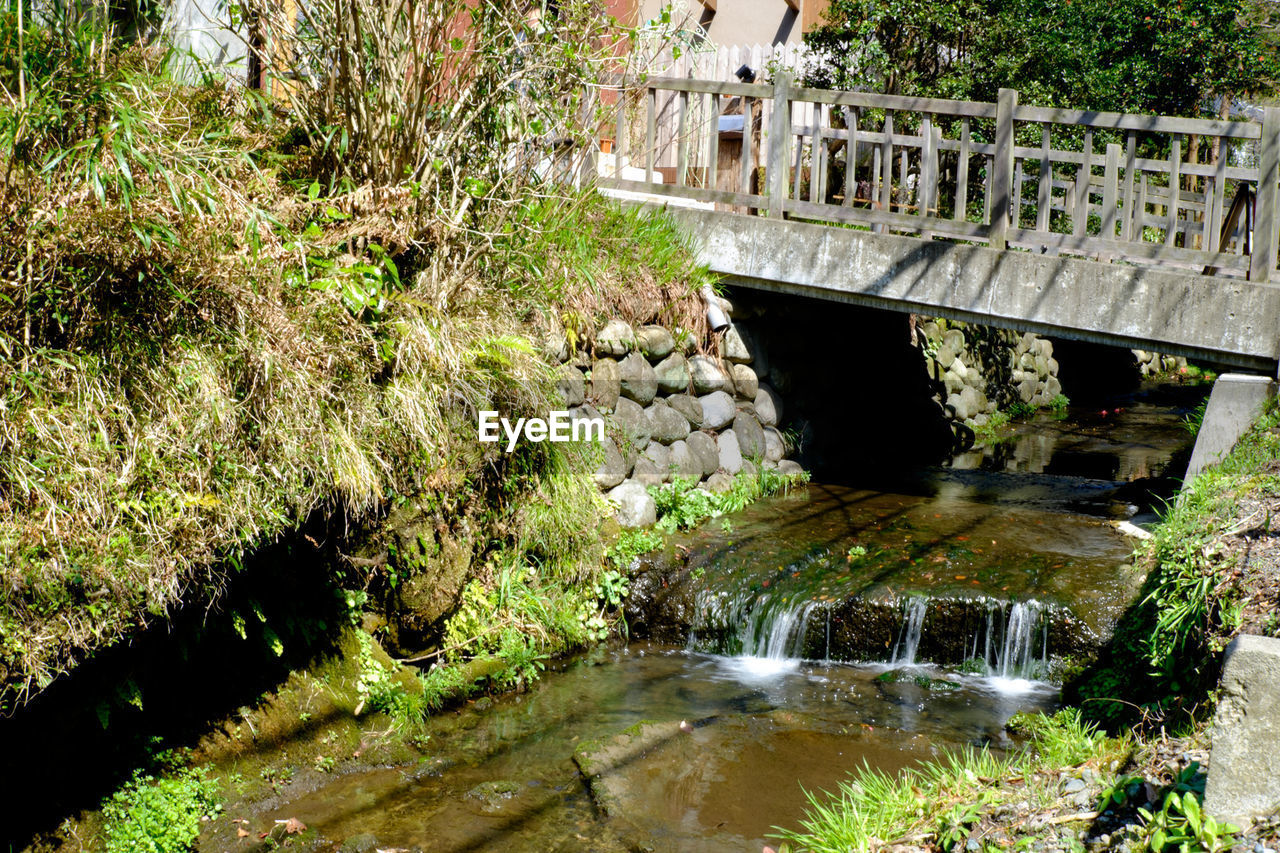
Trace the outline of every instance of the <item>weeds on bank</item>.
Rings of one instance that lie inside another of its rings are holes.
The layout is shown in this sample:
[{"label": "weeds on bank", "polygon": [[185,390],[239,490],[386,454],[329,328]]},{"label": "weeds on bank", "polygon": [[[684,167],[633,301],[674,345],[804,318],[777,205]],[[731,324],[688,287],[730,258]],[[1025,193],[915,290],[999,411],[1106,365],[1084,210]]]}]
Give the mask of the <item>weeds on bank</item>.
[{"label": "weeds on bank", "polygon": [[[701,313],[694,291],[702,279],[667,219],[620,211],[591,194],[569,195],[542,181],[545,129],[587,133],[580,86],[612,55],[607,20],[591,0],[572,0],[532,29],[521,5],[448,2],[414,7],[417,41],[370,27],[379,43],[354,44],[345,25],[334,42],[287,25],[282,55],[322,70],[334,50],[345,50],[378,79],[398,81],[371,93],[349,75],[312,101],[290,82],[291,111],[213,78],[190,83],[173,77],[174,57],[161,49],[123,42],[72,7],[50,27],[28,21],[24,51],[0,59],[0,213],[5,239],[0,241],[0,570],[0,710],[10,711],[86,657],[191,599],[215,599],[246,554],[318,514],[342,518],[341,528],[375,518],[402,497],[430,491],[502,530],[493,538],[477,530],[477,564],[503,548],[521,556],[544,582],[590,583],[600,563],[592,536],[599,510],[565,472],[589,470],[590,462],[534,452],[511,460],[482,458],[473,445],[476,407],[535,413],[555,406],[540,345],[544,335],[581,336],[609,315],[644,324],[662,318],[698,333]],[[471,14],[477,40],[452,58],[451,13]],[[263,2],[250,5],[269,29],[293,6]],[[425,61],[398,66],[414,48],[439,37],[443,48]],[[405,580],[352,570],[344,585],[369,586]],[[0,14],[0,40],[14,45],[15,19]],[[363,0],[351,14],[374,14],[381,0]],[[367,109],[372,122],[354,121],[346,109]],[[529,86],[498,85],[518,72]],[[27,97],[16,93],[19,70],[25,74]]]},{"label": "weeds on bank", "polygon": [[139,772],[113,795],[103,808],[103,840],[106,853],[186,853],[200,832],[202,822],[218,815],[221,809],[217,782],[209,777],[203,768],[179,770],[160,779]]},{"label": "weeds on bank", "polygon": [[[943,850],[963,849],[979,822],[1000,804],[1017,800],[1047,803],[1056,795],[1057,770],[1089,761],[1107,762],[1127,751],[1126,741],[1108,739],[1084,721],[1078,710],[1066,709],[1052,716],[1016,715],[1009,725],[1029,738],[1024,747],[1005,759],[984,750],[967,749],[894,775],[866,768],[856,772],[831,795],[808,792],[809,806],[798,830],[780,830],[777,837],[786,841],[783,849],[796,853],[843,853],[879,850],[895,844],[935,844]],[[1037,782],[1036,774],[1056,774]]]},{"label": "weeds on bank", "polygon": [[1241,599],[1232,575],[1233,560],[1221,541],[1240,520],[1242,503],[1252,495],[1280,493],[1280,414],[1273,402],[1252,429],[1220,463],[1200,473],[1165,508],[1160,523],[1152,529],[1153,537],[1137,546],[1137,565],[1149,572],[1142,599],[1123,619],[1106,658],[1070,686],[1070,694],[1082,701],[1091,716],[1113,727],[1128,724],[1139,714],[1150,722],[1165,722],[1174,712],[1203,713],[1218,670],[1212,663],[1239,626]]},{"label": "weeds on bank", "polygon": [[791,489],[808,481],[808,474],[784,475],[774,470],[758,467],[754,473],[738,473],[727,490],[717,493],[700,488],[696,481],[677,477],[670,483],[649,487],[649,491],[655,502],[657,518],[656,528],[668,534],[689,529],[708,519],[739,511],[754,502],[767,497],[788,493]]}]

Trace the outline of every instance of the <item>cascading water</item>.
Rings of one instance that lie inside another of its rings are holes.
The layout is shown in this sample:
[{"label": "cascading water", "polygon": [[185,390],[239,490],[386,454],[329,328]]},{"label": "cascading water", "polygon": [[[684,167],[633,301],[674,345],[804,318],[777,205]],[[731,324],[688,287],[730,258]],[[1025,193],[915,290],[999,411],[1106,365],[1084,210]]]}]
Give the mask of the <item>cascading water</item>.
[{"label": "cascading water", "polygon": [[924,619],[929,604],[924,597],[914,597],[907,602],[906,615],[895,646],[891,663],[895,666],[910,666],[915,664],[915,658],[921,639]]}]

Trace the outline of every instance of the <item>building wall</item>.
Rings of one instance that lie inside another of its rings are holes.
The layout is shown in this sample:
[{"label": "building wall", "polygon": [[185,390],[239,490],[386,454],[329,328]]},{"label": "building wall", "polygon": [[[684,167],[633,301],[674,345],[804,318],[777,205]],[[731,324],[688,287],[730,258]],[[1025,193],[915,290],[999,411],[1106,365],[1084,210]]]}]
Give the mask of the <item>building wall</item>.
[{"label": "building wall", "polygon": [[[801,41],[803,33],[821,22],[821,15],[830,0],[674,0],[675,15],[685,14],[688,28],[699,24],[706,30],[709,40],[718,45],[797,43]],[[639,13],[635,20],[638,24],[655,18],[669,0],[631,0]],[[614,0],[618,8],[628,5],[624,0]],[[622,15],[615,12],[619,20],[625,20]]]}]

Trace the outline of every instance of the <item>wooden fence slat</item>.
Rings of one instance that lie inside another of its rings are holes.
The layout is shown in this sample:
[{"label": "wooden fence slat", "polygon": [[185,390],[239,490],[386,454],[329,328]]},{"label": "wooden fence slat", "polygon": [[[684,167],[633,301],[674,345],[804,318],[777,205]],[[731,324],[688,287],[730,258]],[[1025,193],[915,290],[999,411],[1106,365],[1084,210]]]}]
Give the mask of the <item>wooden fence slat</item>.
[{"label": "wooden fence slat", "polygon": [[1280,174],[1280,108],[1266,107],[1264,114],[1259,155],[1259,172],[1253,245],[1249,273],[1250,279],[1255,282],[1269,282],[1276,266],[1277,248],[1277,205],[1280,201],[1280,189],[1277,185]]},{"label": "wooden fence slat", "polygon": [[1208,243],[1205,248],[1211,252],[1218,252],[1221,236],[1220,231],[1223,222],[1226,180],[1225,171],[1228,152],[1224,141],[1219,151],[1218,160],[1213,178],[1212,201],[1206,214],[1206,228],[1208,232]]},{"label": "wooden fence slat", "polygon": [[1092,172],[1092,146],[1093,134],[1092,130],[1086,130],[1083,140],[1082,149],[1082,161],[1077,172],[1076,187],[1076,198],[1073,212],[1072,229],[1073,236],[1082,237],[1086,232],[1090,207],[1089,189]]},{"label": "wooden fence slat", "polygon": [[918,190],[918,213],[923,218],[936,216],[936,212],[933,208],[933,197],[935,176],[938,168],[937,153],[934,136],[935,129],[930,115],[926,114],[921,118],[921,134],[923,141]]},{"label": "wooden fence slat", "polygon": [[788,146],[791,141],[791,114],[789,103],[790,74],[785,70],[775,73],[773,91],[773,109],[766,176],[768,182],[769,216],[781,219],[783,214],[783,206],[787,193]]},{"label": "wooden fence slat", "polygon": [[756,128],[755,105],[755,98],[743,98],[743,105],[744,127],[742,145],[740,156],[740,192],[749,195],[752,191],[753,173],[756,167],[754,160]]},{"label": "wooden fence slat", "polygon": [[1013,200],[1011,208],[1011,227],[1016,229],[1021,227],[1021,210],[1023,206],[1023,201],[1024,163],[1020,160],[1015,160]]},{"label": "wooden fence slat", "polygon": [[[893,163],[893,135],[894,115],[893,111],[886,111],[883,133],[884,137],[879,149],[879,164],[880,168],[879,183],[879,206],[882,211],[891,212]],[[884,233],[883,226],[877,226],[878,233]]]},{"label": "wooden fence slat", "polygon": [[1114,240],[1116,235],[1116,208],[1118,201],[1118,178],[1121,149],[1120,145],[1116,143],[1108,143],[1105,156],[1103,203],[1100,232],[1104,239]]},{"label": "wooden fence slat", "polygon": [[1180,176],[1179,171],[1181,163],[1181,138],[1178,134],[1172,139],[1169,167],[1168,204],[1166,204],[1167,215],[1165,246],[1174,247],[1178,229]]},{"label": "wooden fence slat", "polygon": [[683,186],[687,183],[686,175],[689,165],[689,136],[691,131],[689,117],[689,92],[680,92],[678,99],[678,122],[677,129],[678,135],[677,144],[676,185]]},{"label": "wooden fence slat", "polygon": [[992,192],[994,196],[992,204],[990,247],[998,249],[1005,249],[1005,234],[1009,226],[1014,160],[1014,139],[1013,135],[1014,115],[1017,106],[1018,92],[1012,89],[1001,88],[998,94],[995,142],[997,152],[994,161],[995,173],[992,180]]},{"label": "wooden fence slat", "polygon": [[1050,158],[1051,146],[1050,125],[1042,124],[1037,203],[1036,229],[1040,231],[1048,231],[1050,223],[1052,184],[1052,162]]},{"label": "wooden fence slat", "polygon": [[645,142],[645,165],[646,181],[652,183],[653,179],[656,156],[656,143],[657,127],[656,123],[657,105],[657,90],[648,89],[646,131]]},{"label": "wooden fence slat", "polygon": [[846,144],[845,158],[846,162],[843,206],[848,207],[853,205],[857,192],[856,172],[858,139],[858,114],[853,108],[843,108],[848,136]]},{"label": "wooden fence slat", "polygon": [[961,131],[959,153],[957,164],[957,185],[953,218],[957,221],[965,221],[967,217],[967,198],[971,136],[970,117],[962,117],[961,122]]},{"label": "wooden fence slat", "polygon": [[1131,240],[1134,208],[1134,199],[1136,152],[1136,134],[1132,130],[1126,135],[1125,154],[1125,176],[1122,194],[1123,208],[1120,239],[1126,241]]},{"label": "wooden fence slat", "polygon": [[906,212],[913,200],[908,170],[908,155],[906,149],[901,149],[899,153],[899,177],[897,197],[898,201],[898,211]]}]

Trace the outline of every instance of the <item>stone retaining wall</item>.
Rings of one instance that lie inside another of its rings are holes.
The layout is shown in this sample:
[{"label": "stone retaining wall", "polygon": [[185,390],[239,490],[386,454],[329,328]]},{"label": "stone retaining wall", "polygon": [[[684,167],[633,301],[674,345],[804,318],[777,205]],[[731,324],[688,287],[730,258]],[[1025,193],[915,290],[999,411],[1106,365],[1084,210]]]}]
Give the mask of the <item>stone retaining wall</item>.
[{"label": "stone retaining wall", "polygon": [[1062,391],[1051,341],[1038,335],[939,319],[917,318],[916,342],[924,349],[926,368],[930,378],[938,385],[934,398],[950,420],[971,427],[984,425],[993,413],[1019,402],[1038,408],[1050,405]]},{"label": "stone retaining wall", "polygon": [[560,346],[557,386],[576,417],[606,416],[609,435],[603,446],[603,460],[594,475],[595,483],[619,504],[618,521],[624,527],[640,527],[655,522],[654,504],[646,488],[681,477],[713,492],[727,489],[738,472],[754,473],[757,465],[787,474],[801,473],[801,465],[787,458],[792,449],[779,428],[783,404],[777,392],[756,374],[754,349],[734,327],[713,341],[712,354],[698,353],[691,336],[655,325],[635,327],[616,319],[605,324],[579,351]]}]

